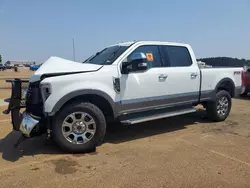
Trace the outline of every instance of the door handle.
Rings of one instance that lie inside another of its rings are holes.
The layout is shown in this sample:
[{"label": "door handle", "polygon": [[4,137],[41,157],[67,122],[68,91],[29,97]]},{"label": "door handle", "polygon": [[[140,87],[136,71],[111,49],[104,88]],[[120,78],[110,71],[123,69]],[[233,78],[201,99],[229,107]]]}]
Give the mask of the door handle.
[{"label": "door handle", "polygon": [[165,79],[169,76],[165,74],[161,74],[160,76],[159,74],[159,79]]},{"label": "door handle", "polygon": [[196,73],[192,73],[191,76],[191,78],[195,78],[199,75]]}]

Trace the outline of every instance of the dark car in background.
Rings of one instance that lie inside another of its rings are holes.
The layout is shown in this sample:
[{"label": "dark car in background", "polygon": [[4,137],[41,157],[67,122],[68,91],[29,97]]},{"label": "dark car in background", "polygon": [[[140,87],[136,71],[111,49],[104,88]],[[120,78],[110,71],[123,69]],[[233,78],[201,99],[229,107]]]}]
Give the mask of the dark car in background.
[{"label": "dark car in background", "polygon": [[7,69],[5,65],[4,64],[0,64],[0,71],[3,71]]},{"label": "dark car in background", "polygon": [[35,71],[41,66],[41,64],[39,65],[32,65],[30,66],[30,70]]},{"label": "dark car in background", "polygon": [[28,64],[24,64],[24,67],[30,67],[32,65]]}]

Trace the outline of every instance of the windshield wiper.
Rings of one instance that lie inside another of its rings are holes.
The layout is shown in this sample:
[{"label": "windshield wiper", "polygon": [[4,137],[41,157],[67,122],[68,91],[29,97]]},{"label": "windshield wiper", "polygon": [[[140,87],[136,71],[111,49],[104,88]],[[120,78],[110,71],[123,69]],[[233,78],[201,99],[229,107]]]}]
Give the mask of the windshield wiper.
[{"label": "windshield wiper", "polygon": [[94,58],[95,57],[101,53],[102,52],[97,52],[96,54],[91,56],[81,63],[88,63],[90,59]]},{"label": "windshield wiper", "polygon": [[105,64],[113,58],[114,58],[116,54],[120,48],[120,46],[116,51],[112,52],[112,53],[109,58],[105,61]]}]

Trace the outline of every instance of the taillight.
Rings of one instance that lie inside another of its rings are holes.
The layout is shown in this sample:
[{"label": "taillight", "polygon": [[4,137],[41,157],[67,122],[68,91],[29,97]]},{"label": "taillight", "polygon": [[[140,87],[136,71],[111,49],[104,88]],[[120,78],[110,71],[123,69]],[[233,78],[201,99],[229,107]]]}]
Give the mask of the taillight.
[{"label": "taillight", "polygon": [[246,84],[246,72],[244,71],[243,70],[241,74],[242,84],[240,85],[245,86]]}]

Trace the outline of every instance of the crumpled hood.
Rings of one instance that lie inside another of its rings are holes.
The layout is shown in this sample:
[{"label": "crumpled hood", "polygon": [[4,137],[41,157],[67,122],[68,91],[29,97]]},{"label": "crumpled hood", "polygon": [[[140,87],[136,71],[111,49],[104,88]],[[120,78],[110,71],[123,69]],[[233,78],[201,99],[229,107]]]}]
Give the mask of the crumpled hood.
[{"label": "crumpled hood", "polygon": [[50,57],[48,60],[43,63],[35,73],[31,76],[30,81],[30,82],[34,82],[40,80],[40,77],[43,75],[58,74],[80,72],[96,71],[102,67],[102,65],[89,64],[85,63],[77,62],[61,58],[57,57]]}]

